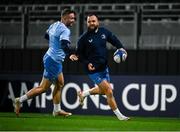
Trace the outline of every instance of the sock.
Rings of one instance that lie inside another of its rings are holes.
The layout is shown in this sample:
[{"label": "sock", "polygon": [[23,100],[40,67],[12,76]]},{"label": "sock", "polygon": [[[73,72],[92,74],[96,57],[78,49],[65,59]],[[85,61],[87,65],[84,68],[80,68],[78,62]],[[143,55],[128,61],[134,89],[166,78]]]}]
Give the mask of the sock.
[{"label": "sock", "polygon": [[89,90],[86,90],[82,92],[83,97],[85,97],[89,95],[90,95],[90,94]]},{"label": "sock", "polygon": [[28,100],[28,98],[26,94],[24,95],[19,98],[19,102],[21,103],[27,100]]},{"label": "sock", "polygon": [[113,111],[119,120],[120,120],[124,118],[126,117],[120,112],[118,108]]},{"label": "sock", "polygon": [[60,103],[58,104],[54,104],[54,112],[58,112],[62,110],[61,109]]}]

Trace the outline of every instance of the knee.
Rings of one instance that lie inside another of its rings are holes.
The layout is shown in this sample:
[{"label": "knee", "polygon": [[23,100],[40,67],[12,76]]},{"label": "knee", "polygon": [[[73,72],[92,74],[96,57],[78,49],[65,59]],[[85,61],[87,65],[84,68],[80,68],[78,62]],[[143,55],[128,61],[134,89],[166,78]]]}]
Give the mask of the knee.
[{"label": "knee", "polygon": [[64,82],[58,82],[57,85],[56,89],[59,90],[61,90],[64,86]]},{"label": "knee", "polygon": [[111,88],[108,88],[105,93],[108,98],[112,98],[113,96],[113,92]]},{"label": "knee", "polygon": [[61,88],[64,87],[64,82],[59,82],[58,86]]}]

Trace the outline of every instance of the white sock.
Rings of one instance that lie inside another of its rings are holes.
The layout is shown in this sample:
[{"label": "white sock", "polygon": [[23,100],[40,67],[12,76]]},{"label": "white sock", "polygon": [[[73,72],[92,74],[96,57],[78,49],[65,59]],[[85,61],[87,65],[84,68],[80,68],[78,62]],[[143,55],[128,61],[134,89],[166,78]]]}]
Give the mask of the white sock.
[{"label": "white sock", "polygon": [[113,111],[119,120],[120,120],[126,117],[127,116],[125,116],[120,112],[118,108]]},{"label": "white sock", "polygon": [[27,100],[28,100],[28,98],[26,94],[24,95],[19,98],[19,102],[21,103]]},{"label": "white sock", "polygon": [[90,95],[90,94],[89,90],[86,90],[82,92],[82,96],[85,97],[89,95]]},{"label": "white sock", "polygon": [[61,109],[60,103],[58,104],[54,104],[54,112],[58,112],[62,110]]}]

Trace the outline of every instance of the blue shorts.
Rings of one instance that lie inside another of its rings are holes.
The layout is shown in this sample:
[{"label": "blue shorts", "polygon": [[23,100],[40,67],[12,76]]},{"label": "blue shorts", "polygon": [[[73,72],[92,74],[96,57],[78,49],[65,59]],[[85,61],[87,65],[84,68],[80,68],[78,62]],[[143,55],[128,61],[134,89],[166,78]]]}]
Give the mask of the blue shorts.
[{"label": "blue shorts", "polygon": [[92,81],[96,84],[100,84],[103,80],[107,80],[109,83],[110,81],[109,71],[107,67],[104,71],[91,74],[88,74],[88,75]]},{"label": "blue shorts", "polygon": [[59,63],[53,60],[49,55],[45,54],[44,58],[43,56],[44,70],[43,77],[51,81],[56,81],[58,77],[59,74],[62,73],[62,64],[60,61]]}]

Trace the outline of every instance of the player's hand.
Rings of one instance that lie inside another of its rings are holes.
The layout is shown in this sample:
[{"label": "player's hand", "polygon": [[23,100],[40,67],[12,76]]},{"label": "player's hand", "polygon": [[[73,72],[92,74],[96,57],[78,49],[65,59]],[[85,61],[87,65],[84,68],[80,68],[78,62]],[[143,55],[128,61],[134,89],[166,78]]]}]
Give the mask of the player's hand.
[{"label": "player's hand", "polygon": [[126,50],[123,48],[121,48],[117,50],[125,51],[123,52],[126,54],[123,54],[122,59],[124,61],[125,61],[128,55]]},{"label": "player's hand", "polygon": [[95,70],[95,68],[92,63],[89,63],[88,66],[89,71],[91,71]]},{"label": "player's hand", "polygon": [[78,56],[74,55],[76,54],[71,54],[73,55],[70,55],[69,59],[73,61],[77,61],[78,60]]}]

